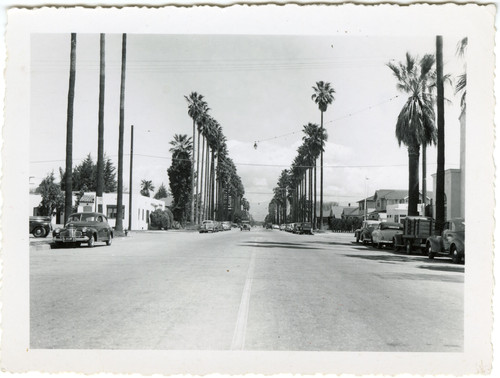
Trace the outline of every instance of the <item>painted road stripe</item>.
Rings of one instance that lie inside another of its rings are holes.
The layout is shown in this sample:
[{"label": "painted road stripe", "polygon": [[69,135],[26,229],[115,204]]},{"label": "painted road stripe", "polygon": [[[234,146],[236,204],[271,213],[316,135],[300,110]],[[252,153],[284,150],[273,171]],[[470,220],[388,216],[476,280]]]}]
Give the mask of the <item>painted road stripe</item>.
[{"label": "painted road stripe", "polygon": [[243,291],[238,313],[236,325],[231,346],[231,350],[243,350],[245,342],[246,329],[248,317],[252,283],[253,283],[253,277],[255,265],[256,252],[252,252],[249,267],[247,273],[245,285]]}]

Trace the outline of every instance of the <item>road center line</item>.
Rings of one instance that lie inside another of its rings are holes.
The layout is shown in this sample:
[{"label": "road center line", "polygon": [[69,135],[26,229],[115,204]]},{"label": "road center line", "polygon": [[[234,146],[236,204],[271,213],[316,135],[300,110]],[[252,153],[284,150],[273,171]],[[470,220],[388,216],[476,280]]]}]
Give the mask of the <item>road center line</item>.
[{"label": "road center line", "polygon": [[256,253],[252,251],[249,267],[247,273],[245,285],[243,291],[238,313],[235,329],[231,346],[231,350],[243,350],[245,342],[246,329],[247,325],[250,298],[255,264]]}]

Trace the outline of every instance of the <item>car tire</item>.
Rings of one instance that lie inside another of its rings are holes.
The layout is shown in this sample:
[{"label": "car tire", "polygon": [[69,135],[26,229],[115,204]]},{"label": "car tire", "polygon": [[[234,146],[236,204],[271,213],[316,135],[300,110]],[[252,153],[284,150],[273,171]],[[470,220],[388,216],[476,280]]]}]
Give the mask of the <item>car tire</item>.
[{"label": "car tire", "polygon": [[411,255],[412,251],[412,244],[411,240],[408,240],[405,247],[406,247],[406,253],[407,255]]},{"label": "car tire", "polygon": [[358,234],[356,237],[356,243],[359,243],[360,239]]},{"label": "car tire", "polygon": [[427,255],[429,259],[434,259],[435,255],[435,254],[432,249],[432,247],[430,243],[428,243],[426,248],[427,252]]},{"label": "car tire", "polygon": [[43,227],[39,226],[33,230],[33,233],[32,233],[34,237],[39,238],[46,237],[48,233]]},{"label": "car tire", "polygon": [[109,239],[106,241],[106,245],[109,246],[111,245],[113,240],[113,236],[110,235]]},{"label": "car tire", "polygon": [[394,237],[392,240],[393,245],[393,249],[395,252],[399,252],[400,248],[396,243],[396,239]]},{"label": "car tire", "polygon": [[450,253],[452,257],[452,261],[454,264],[458,264],[461,262],[461,258],[459,254],[454,245],[453,244],[450,248]]},{"label": "car tire", "polygon": [[93,248],[95,245],[95,240],[94,236],[91,236],[88,242],[88,246],[89,248]]}]

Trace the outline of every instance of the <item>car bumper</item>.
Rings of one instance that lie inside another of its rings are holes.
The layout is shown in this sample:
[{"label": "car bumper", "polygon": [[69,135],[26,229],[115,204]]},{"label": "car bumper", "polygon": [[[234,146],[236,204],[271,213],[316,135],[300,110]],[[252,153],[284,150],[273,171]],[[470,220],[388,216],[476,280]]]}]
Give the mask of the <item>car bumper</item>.
[{"label": "car bumper", "polygon": [[57,243],[66,243],[83,242],[87,242],[89,241],[89,237],[87,236],[83,236],[79,237],[53,237],[53,241]]}]

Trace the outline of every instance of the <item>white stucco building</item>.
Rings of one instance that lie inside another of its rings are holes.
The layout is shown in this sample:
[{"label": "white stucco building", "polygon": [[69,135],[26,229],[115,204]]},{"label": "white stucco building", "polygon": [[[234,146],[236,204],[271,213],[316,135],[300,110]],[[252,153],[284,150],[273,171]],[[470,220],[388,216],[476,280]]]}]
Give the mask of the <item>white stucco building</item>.
[{"label": "white stucco building", "polygon": [[[166,208],[165,201],[143,196],[139,194],[132,196],[132,211],[129,213],[129,193],[123,193],[123,228],[130,230],[147,230],[149,226],[151,212],[159,208],[163,210]],[[80,212],[91,212],[95,211],[100,212],[106,215],[110,226],[115,227],[116,223],[117,207],[117,193],[103,193],[102,204],[96,204],[96,192],[87,192],[81,197],[77,211]],[[30,194],[30,199],[32,215],[36,215],[36,210],[41,200],[41,196],[37,194]],[[76,200],[76,196],[73,194],[73,204]],[[129,226],[129,214],[131,215],[131,223]]]}]

